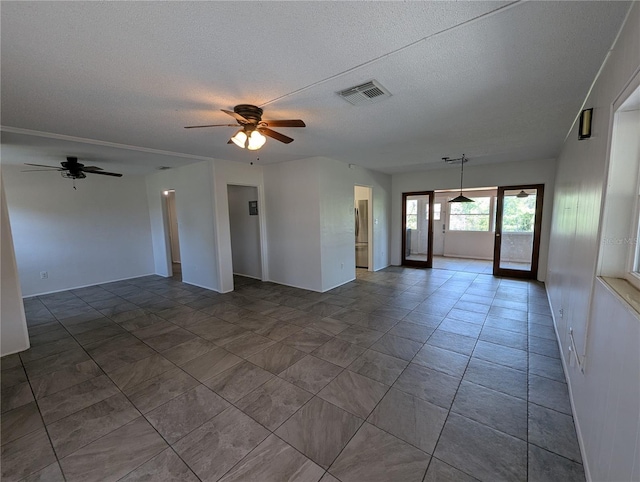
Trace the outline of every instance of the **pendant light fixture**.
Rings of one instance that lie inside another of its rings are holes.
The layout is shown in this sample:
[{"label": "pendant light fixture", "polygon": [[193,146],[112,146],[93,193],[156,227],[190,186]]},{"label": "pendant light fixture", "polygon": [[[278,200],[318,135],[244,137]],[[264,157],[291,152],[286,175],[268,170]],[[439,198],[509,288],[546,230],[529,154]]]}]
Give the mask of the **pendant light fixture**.
[{"label": "pendant light fixture", "polygon": [[529,195],[526,191],[522,190],[515,196],[518,198],[527,198]]},{"label": "pendant light fixture", "polygon": [[463,173],[464,163],[468,161],[469,159],[465,157],[464,153],[461,158],[451,159],[448,157],[441,158],[447,163],[451,164],[459,161],[461,165],[460,188],[460,194],[455,198],[449,201],[450,203],[473,202],[475,201],[466,197],[462,194],[463,184]]}]

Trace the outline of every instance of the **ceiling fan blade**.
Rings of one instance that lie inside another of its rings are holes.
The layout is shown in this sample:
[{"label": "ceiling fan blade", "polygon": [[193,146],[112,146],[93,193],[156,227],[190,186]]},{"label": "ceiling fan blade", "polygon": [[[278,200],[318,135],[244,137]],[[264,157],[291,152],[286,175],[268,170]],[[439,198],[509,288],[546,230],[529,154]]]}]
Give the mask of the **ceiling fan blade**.
[{"label": "ceiling fan blade", "polygon": [[65,169],[56,169],[52,171],[53,170],[47,169],[32,169],[28,170],[23,170],[19,172],[49,172],[62,171]]},{"label": "ceiling fan blade", "polygon": [[294,139],[272,130],[266,127],[260,127],[259,126],[258,131],[264,135],[270,137],[279,141],[287,144],[293,142]]},{"label": "ceiling fan blade", "polygon": [[183,128],[187,129],[200,128],[219,127],[223,126],[226,127],[237,126],[237,124],[218,124],[214,125],[206,125],[190,126],[186,126]]},{"label": "ceiling fan blade", "polygon": [[99,167],[95,166],[83,166],[82,169],[86,171],[102,171],[103,169]]},{"label": "ceiling fan blade", "polygon": [[245,124],[251,124],[251,121],[250,121],[241,115],[233,111],[226,110],[221,108],[222,112],[223,112],[233,117],[239,122],[244,125]]},{"label": "ceiling fan blade", "polygon": [[302,120],[298,119],[291,119],[289,120],[263,120],[262,122],[266,124],[269,127],[306,127],[306,124]]},{"label": "ceiling fan blade", "polygon": [[61,168],[56,166],[52,166],[44,165],[37,164],[25,163],[25,165],[30,166],[41,167],[53,169],[57,170],[61,170]]},{"label": "ceiling fan blade", "polygon": [[83,172],[94,174],[105,175],[115,177],[122,177],[123,175],[119,173],[115,173],[104,171],[99,171],[89,170],[87,171],[83,169],[80,171]]}]

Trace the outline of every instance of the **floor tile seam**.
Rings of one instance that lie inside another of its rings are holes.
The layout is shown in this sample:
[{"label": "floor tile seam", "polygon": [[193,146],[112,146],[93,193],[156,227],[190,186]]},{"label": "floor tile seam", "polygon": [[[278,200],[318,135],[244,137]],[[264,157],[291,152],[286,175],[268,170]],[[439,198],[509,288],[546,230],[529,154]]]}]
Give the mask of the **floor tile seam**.
[{"label": "floor tile seam", "polygon": [[584,466],[583,462],[578,462],[566,456],[553,451],[548,448],[542,446],[533,442],[528,442],[528,445],[533,446],[539,449],[554,455],[572,463],[577,464],[581,466]]},{"label": "floor tile seam", "polygon": [[549,410],[557,414],[566,416],[571,418],[573,423],[573,411],[572,409],[570,413],[563,412],[553,408],[547,407],[538,403],[532,401],[528,401],[528,405],[534,405],[534,406],[545,410]]},{"label": "floor tile seam", "polygon": [[[39,430],[43,429],[48,441],[49,445],[58,465],[60,460],[54,447],[51,437],[48,431],[37,400],[31,384],[29,382],[29,388],[32,394],[33,400],[35,404],[42,426],[35,429],[3,445],[3,449],[6,445],[14,443],[19,440],[34,433]],[[38,470],[30,473],[25,478],[36,473],[42,468]],[[23,407],[28,404],[25,404],[15,408]],[[3,413],[3,417],[5,416],[8,411]]]},{"label": "floor tile seam", "polygon": [[[84,346],[78,342],[74,335],[69,332],[67,328],[63,325],[64,330],[65,329],[78,345],[78,347],[84,351],[88,358],[90,360],[96,365],[101,372],[105,375],[113,382],[106,372],[102,368],[98,362],[88,353]],[[73,364],[52,372],[51,372],[39,377],[30,377],[25,367],[23,366],[28,381],[31,389],[34,396],[34,400],[37,400],[35,396],[31,382],[32,379],[35,380],[69,368],[78,364]],[[82,381],[69,386],[64,389],[53,393],[49,395],[51,395],[72,387],[76,386],[86,381],[96,378],[101,375]],[[70,350],[64,350],[64,351],[52,354],[51,356],[59,355]],[[42,357],[32,361],[40,360],[48,357]]]},{"label": "floor tile seam", "polygon": [[[132,422],[143,416],[137,408],[132,404],[131,408],[136,411],[139,415],[132,419],[112,429],[108,432],[102,435],[96,439],[88,442],[77,448],[71,452],[67,454],[62,457],[59,456],[55,446],[51,440],[53,450],[55,454],[58,461],[60,461],[67,457],[110,434],[115,431]],[[116,397],[119,394],[115,394],[110,397],[99,402],[94,403],[88,407],[85,407],[85,409],[90,407],[95,405],[107,399]],[[55,423],[56,423],[60,420],[57,421],[45,426],[47,433],[49,433],[49,427]],[[62,419],[67,418],[75,414],[84,409],[81,409],[67,416]],[[131,403],[128,399],[126,400]]]},{"label": "floor tile seam", "polygon": [[[112,431],[104,435],[93,441],[86,444],[82,447],[73,452],[58,460],[59,465],[65,479],[66,481],[66,476],[64,472],[64,469],[60,461],[72,455],[91,444],[96,442],[117,430],[135,421],[140,417],[137,417],[132,420],[124,424]],[[125,477],[139,468],[163,452],[168,447],[162,447],[158,452],[153,454],[143,461],[129,472],[118,479],[121,480]],[[155,427],[142,415],[141,415],[144,419],[169,447],[173,450],[173,447],[169,444],[162,437],[157,431]],[[187,468],[188,466],[190,471],[191,469],[187,464]]]},{"label": "floor tile seam", "polygon": [[243,462],[250,457],[253,453],[265,440],[271,436],[273,436],[277,438],[295,451],[306,459],[310,461],[321,469],[323,472],[319,480],[329,471],[323,467],[289,443],[277,435],[274,431],[270,431],[270,433],[243,457],[221,476],[216,480],[221,480],[230,473],[237,467],[241,466]]},{"label": "floor tile seam", "polygon": [[[473,352],[474,352],[478,342],[477,337],[476,340],[469,356],[468,361],[466,365],[454,394],[453,398],[449,407],[441,429],[439,434],[434,445],[433,454],[435,455],[443,433],[452,411],[453,406],[463,380],[472,358]],[[462,471],[463,473],[467,473],[454,465],[448,464],[450,465],[458,470]],[[425,476],[426,478],[426,471]]]},{"label": "floor tile seam", "polygon": [[[539,374],[534,372],[531,372],[530,370],[526,373],[529,375],[534,375],[540,378],[544,378],[548,380],[554,381],[559,383],[563,383],[568,386],[568,382],[566,380],[566,373],[563,381],[559,380],[555,378],[552,378],[548,376]],[[556,359],[554,360],[558,360],[560,359]]]},{"label": "floor tile seam", "polygon": [[[344,448],[348,445],[351,440],[360,429],[366,421],[366,419],[356,415],[333,403],[320,397],[316,394],[312,394],[312,396],[293,413],[272,431],[263,425],[241,409],[234,405],[239,410],[245,415],[249,417],[257,423],[271,434],[274,435],[289,445],[327,472],[329,468],[337,459]],[[326,469],[321,465],[303,453],[291,444],[277,435],[275,432],[291,419],[307,405],[311,403],[314,398],[318,398],[321,402],[330,404],[331,405],[339,410],[344,412],[361,420],[361,422],[356,429],[353,434],[345,444],[338,454],[333,459]]]},{"label": "floor tile seam", "polygon": [[[200,383],[203,385],[232,406],[250,418],[257,423],[266,430],[275,435],[275,431],[283,425],[299,411],[311,401],[318,394],[314,394],[282,378],[277,375],[272,373],[265,370],[272,375],[272,377],[250,391],[239,399],[234,402],[227,399],[222,395],[207,386],[202,382]],[[287,383],[289,383],[299,389],[302,390],[311,395],[311,397],[274,429],[272,430],[264,425],[249,414],[247,413],[238,405],[240,401],[247,397],[262,387],[274,378],[279,378]],[[212,419],[218,416],[221,412],[189,432],[190,433],[186,434],[173,444],[179,443],[177,442],[182,439]],[[265,369],[250,362],[253,365],[263,370]],[[216,374],[215,376],[209,378],[205,381],[215,378]],[[345,370],[344,368],[340,373]]]},{"label": "floor tile seam", "polygon": [[[484,385],[483,384],[476,381],[470,381],[469,379],[465,379],[463,374],[463,378],[462,381],[473,384],[500,394],[512,397],[524,402],[528,402],[528,396],[524,398],[514,395],[509,393],[503,392],[494,388]],[[482,361],[486,361],[487,360],[478,359]],[[503,364],[498,366],[503,367]]]},{"label": "floor tile seam", "polygon": [[528,402],[528,396],[527,398],[523,398],[503,392],[494,388],[483,385],[474,381],[471,381],[467,379],[464,379],[464,374],[462,382],[463,381],[470,384],[481,387],[484,389],[488,390],[495,393],[512,398],[514,398],[519,401],[522,401],[526,403]]},{"label": "floor tile seam", "polygon": [[509,348],[515,350],[517,350],[526,354],[527,354],[527,366],[528,364],[528,353],[529,355],[528,346],[528,339],[527,342],[527,349],[525,350],[520,349],[511,347],[497,343],[491,342],[492,341],[478,340],[495,346],[496,346],[504,348]]}]

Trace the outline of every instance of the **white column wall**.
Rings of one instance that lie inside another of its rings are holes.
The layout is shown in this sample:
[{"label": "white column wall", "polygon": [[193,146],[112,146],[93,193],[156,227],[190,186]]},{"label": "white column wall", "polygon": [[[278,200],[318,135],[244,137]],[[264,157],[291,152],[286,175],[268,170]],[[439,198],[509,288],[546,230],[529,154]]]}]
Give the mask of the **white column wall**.
[{"label": "white column wall", "polygon": [[[319,188],[320,165],[315,158],[267,165],[264,169],[265,195],[268,239],[269,279],[277,283],[322,292],[321,221],[320,216],[321,194]],[[353,192],[350,199],[353,205]]]},{"label": "white column wall", "polygon": [[2,172],[0,169],[0,252],[0,357],[26,350],[30,346],[19,278],[16,262],[11,227],[7,207]]},{"label": "white column wall", "polygon": [[373,252],[373,270],[381,269],[389,265],[389,231],[391,188],[391,180],[390,176],[327,158],[314,158],[320,170],[321,221],[322,277],[322,291],[326,291],[355,279],[355,252],[354,245],[355,229],[353,208],[355,195],[354,185],[372,187],[371,224],[369,228],[373,230],[373,246],[368,246]]},{"label": "white column wall", "polygon": [[146,190],[151,220],[153,255],[156,273],[166,277],[170,271],[170,250],[168,232],[164,227],[167,221],[166,204],[163,199],[163,190],[175,189],[175,201],[180,243],[182,276],[184,282],[216,291],[219,289],[218,265],[212,179],[212,163],[207,161],[156,173],[146,177]]},{"label": "white column wall", "polygon": [[219,291],[228,292],[233,290],[233,267],[229,213],[229,204],[227,186],[232,185],[255,186],[258,191],[258,201],[261,247],[261,271],[263,280],[269,280],[269,270],[267,265],[269,240],[266,228],[268,216],[268,208],[265,199],[265,184],[262,166],[219,160],[214,160],[213,165],[212,178],[216,227]]}]

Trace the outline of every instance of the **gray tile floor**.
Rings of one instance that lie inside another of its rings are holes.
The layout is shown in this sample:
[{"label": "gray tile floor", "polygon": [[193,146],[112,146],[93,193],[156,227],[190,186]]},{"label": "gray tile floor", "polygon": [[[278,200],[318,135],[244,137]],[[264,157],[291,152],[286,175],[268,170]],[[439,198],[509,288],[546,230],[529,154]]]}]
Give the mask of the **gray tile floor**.
[{"label": "gray tile floor", "polygon": [[2,358],[2,480],[135,481],[369,481],[584,481],[584,474],[567,392],[543,285],[537,283],[491,277],[478,262],[468,273],[469,262],[447,260],[446,267],[429,270],[390,268],[375,273],[359,270],[355,281],[323,294],[237,277],[235,292],[222,295],[157,275],[32,298],[25,302],[32,347],[27,352]]}]

